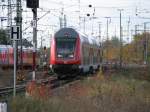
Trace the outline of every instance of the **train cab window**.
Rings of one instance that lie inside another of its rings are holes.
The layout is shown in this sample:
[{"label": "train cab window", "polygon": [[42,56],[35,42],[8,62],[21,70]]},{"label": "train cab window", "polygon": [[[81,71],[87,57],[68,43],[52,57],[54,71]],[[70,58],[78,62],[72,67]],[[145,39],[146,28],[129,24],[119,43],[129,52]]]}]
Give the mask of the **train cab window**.
[{"label": "train cab window", "polygon": [[56,38],[56,46],[57,54],[57,58],[74,58],[74,53],[76,41],[76,38]]}]

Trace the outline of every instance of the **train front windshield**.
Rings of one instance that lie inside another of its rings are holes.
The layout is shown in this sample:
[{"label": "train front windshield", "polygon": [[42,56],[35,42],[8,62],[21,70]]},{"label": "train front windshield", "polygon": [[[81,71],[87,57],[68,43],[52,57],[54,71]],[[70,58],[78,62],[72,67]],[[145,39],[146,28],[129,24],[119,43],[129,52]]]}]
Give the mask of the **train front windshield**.
[{"label": "train front windshield", "polygon": [[56,46],[57,54],[57,58],[74,58],[74,54],[76,41],[76,38],[56,38]]}]

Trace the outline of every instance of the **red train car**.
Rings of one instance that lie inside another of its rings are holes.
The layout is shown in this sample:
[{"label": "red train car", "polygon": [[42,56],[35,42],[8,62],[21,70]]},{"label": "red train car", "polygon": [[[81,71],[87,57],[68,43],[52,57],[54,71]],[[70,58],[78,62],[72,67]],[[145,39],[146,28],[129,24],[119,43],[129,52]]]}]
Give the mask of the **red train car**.
[{"label": "red train car", "polygon": [[9,65],[10,61],[13,61],[9,58],[11,58],[9,54],[10,51],[11,53],[11,50],[9,48],[12,46],[0,45],[0,66],[5,66]]},{"label": "red train car", "polygon": [[[13,68],[14,60],[14,54],[13,47],[9,45],[0,45],[0,67],[5,68]],[[32,68],[32,64],[33,60],[32,57],[33,59],[32,52],[32,48],[23,48],[22,52],[23,60],[23,67],[28,68],[32,69],[30,68]],[[19,67],[21,63],[21,59],[20,50],[18,50],[18,65]],[[37,66],[39,63],[39,56],[37,51],[37,55],[36,60]]]},{"label": "red train car", "polygon": [[83,72],[92,72],[100,67],[100,47],[97,41],[92,37],[88,37],[87,35],[83,35],[75,30],[76,29],[68,28],[63,28],[58,31],[57,31],[52,39],[51,45],[50,56],[50,67],[54,72],[58,74],[58,78],[59,78],[64,74],[68,73]]}]

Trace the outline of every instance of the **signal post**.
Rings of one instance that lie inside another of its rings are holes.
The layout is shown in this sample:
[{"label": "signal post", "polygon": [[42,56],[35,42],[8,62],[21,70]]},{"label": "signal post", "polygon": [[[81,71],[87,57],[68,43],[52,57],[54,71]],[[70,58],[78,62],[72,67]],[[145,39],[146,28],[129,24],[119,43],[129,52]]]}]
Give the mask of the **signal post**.
[{"label": "signal post", "polygon": [[35,76],[36,66],[36,56],[37,42],[37,9],[39,6],[39,0],[27,0],[27,6],[28,8],[32,8],[33,16],[32,26],[33,28],[33,69],[32,80],[35,80]]},{"label": "signal post", "polygon": [[11,29],[11,39],[13,42],[14,56],[14,80],[13,91],[13,95],[15,98],[16,94],[16,76],[17,66],[17,62],[16,64],[17,60],[17,48],[16,43],[19,39],[20,41],[20,26],[12,26]]}]

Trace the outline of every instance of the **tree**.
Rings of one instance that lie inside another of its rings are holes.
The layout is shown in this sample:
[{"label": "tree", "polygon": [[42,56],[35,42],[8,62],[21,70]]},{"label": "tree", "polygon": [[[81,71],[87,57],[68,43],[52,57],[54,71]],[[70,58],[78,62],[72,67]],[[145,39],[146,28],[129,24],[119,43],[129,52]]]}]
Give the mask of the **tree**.
[{"label": "tree", "polygon": [[120,43],[120,40],[115,36],[113,36],[111,40],[111,42],[114,48],[115,47],[119,47]]},{"label": "tree", "polygon": [[[32,43],[26,39],[22,39],[22,45],[26,47],[33,47]],[[19,41],[18,40],[18,45],[21,46],[21,42]]]},{"label": "tree", "polygon": [[5,45],[11,44],[10,43],[10,39],[7,35],[6,30],[0,29],[0,44]]},{"label": "tree", "polygon": [[104,42],[103,43],[103,59],[108,61],[111,60],[118,60],[119,59],[118,55],[119,57],[119,47],[120,43],[119,39],[115,36],[114,36],[110,39],[112,40],[107,40]]},{"label": "tree", "polygon": [[[127,44],[123,44],[122,47],[122,58],[123,60],[121,61],[128,63],[143,63],[145,60],[145,56],[146,48],[147,46],[147,61],[150,62],[150,33],[146,32],[144,33],[135,35],[133,38],[134,38],[132,42]],[[120,46],[120,42],[118,38],[113,36],[111,40],[107,40],[104,42],[103,43],[103,59],[108,61],[115,60],[119,60]]]},{"label": "tree", "polygon": [[149,44],[150,45],[149,37],[150,39],[150,33],[146,32],[147,33],[138,34],[133,37],[133,41],[132,42],[128,44],[123,46],[124,52],[123,51],[124,59],[122,59],[128,62],[135,62],[139,63],[140,62],[144,62],[145,58],[144,55],[145,55],[144,53],[146,49],[145,50],[146,45],[145,45],[147,41],[147,44],[148,58],[149,60],[149,56],[150,52],[149,54],[150,48]]}]

